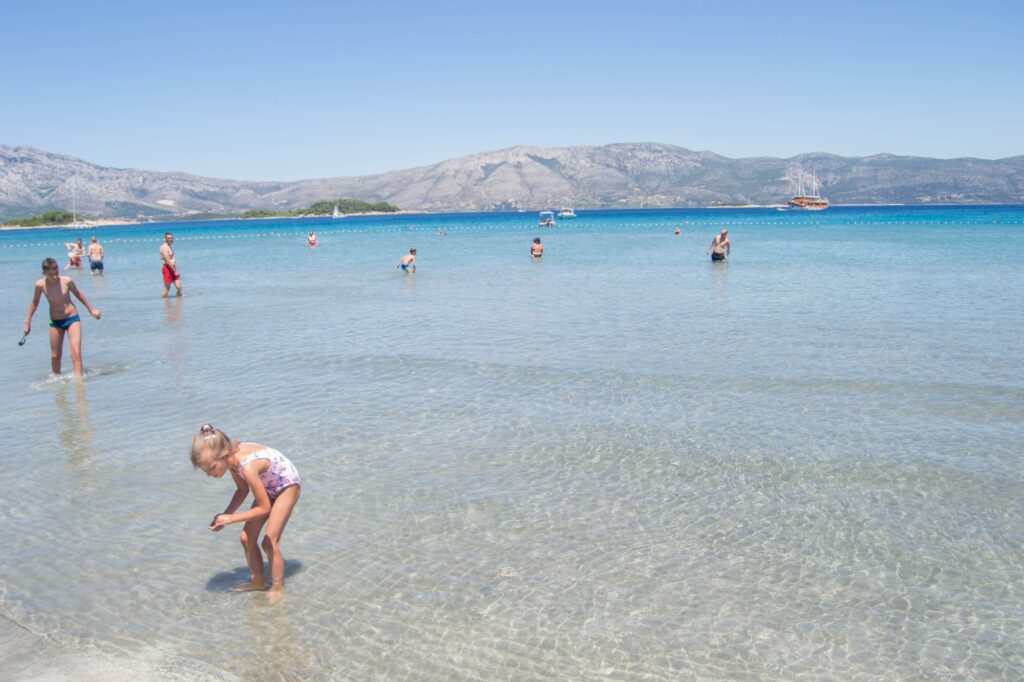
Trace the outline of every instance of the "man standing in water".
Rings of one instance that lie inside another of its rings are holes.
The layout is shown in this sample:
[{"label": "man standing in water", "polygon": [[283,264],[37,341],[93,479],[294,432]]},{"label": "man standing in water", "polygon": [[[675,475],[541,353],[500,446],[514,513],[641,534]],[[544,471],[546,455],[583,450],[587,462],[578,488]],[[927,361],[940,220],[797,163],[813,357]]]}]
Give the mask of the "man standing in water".
[{"label": "man standing in water", "polygon": [[87,253],[90,265],[90,273],[94,275],[97,274],[103,274],[104,270],[104,266],[103,262],[104,252],[103,247],[99,244],[96,236],[92,236],[90,244],[88,248]]},{"label": "man standing in water", "polygon": [[710,245],[705,253],[711,254],[711,261],[725,261],[731,252],[731,244],[728,235],[727,229],[722,229],[721,233],[713,238]]},{"label": "man standing in water", "polygon": [[51,359],[51,367],[54,375],[60,375],[61,369],[63,343],[66,334],[68,338],[73,364],[73,372],[76,377],[84,376],[81,352],[82,325],[76,308],[70,296],[75,295],[97,321],[101,316],[99,309],[93,308],[85,297],[79,290],[71,277],[60,275],[57,262],[52,258],[46,258],[42,263],[43,278],[35,283],[33,295],[23,327],[23,331],[26,336],[31,332],[31,320],[40,302],[41,297],[45,296],[49,304]]},{"label": "man standing in water", "polygon": [[180,275],[177,270],[176,266],[176,262],[172,246],[174,238],[172,233],[168,232],[165,235],[165,243],[161,245],[160,252],[162,263],[162,271],[164,286],[161,298],[167,298],[172,282],[176,288],[177,297],[181,297],[182,293],[182,287],[180,281]]}]

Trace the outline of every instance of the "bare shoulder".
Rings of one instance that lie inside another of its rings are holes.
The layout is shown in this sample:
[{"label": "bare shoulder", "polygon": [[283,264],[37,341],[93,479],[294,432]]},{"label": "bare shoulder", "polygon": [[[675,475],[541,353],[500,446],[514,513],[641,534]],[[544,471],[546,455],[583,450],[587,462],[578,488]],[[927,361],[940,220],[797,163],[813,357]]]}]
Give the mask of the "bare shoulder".
[{"label": "bare shoulder", "polygon": [[[268,449],[268,446],[262,444],[249,442],[238,443],[239,455],[243,458],[266,449]],[[248,465],[250,466],[255,466],[259,471],[261,462],[265,464],[264,460],[255,460]]]}]

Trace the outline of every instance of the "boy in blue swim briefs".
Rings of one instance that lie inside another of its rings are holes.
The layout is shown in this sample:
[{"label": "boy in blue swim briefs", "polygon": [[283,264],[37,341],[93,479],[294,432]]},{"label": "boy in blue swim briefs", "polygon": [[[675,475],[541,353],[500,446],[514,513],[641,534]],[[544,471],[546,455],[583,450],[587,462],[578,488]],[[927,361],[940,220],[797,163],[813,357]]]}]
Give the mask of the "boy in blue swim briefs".
[{"label": "boy in blue swim briefs", "polygon": [[416,262],[415,264],[417,249],[415,248],[411,248],[408,254],[404,255],[396,265],[396,267],[401,268],[404,273],[416,273]]},{"label": "boy in blue swim briefs", "polygon": [[81,301],[95,319],[100,319],[101,314],[99,310],[92,307],[70,276],[60,276],[57,262],[52,258],[46,258],[42,263],[43,278],[35,283],[33,296],[24,324],[23,331],[27,336],[31,330],[31,320],[39,304],[41,296],[45,295],[48,301],[51,321],[50,328],[51,362],[53,374],[59,375],[61,370],[63,338],[68,335],[75,377],[83,376],[83,369],[81,351],[81,323],[77,309],[71,298],[72,293]]}]

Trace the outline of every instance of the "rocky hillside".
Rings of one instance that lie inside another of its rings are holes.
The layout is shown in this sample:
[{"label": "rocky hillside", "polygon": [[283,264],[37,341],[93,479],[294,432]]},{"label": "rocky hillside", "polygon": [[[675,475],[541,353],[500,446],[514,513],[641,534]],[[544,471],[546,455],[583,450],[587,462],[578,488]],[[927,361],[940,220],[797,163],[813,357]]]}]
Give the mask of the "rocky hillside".
[{"label": "rocky hillside", "polygon": [[135,216],[298,208],[326,198],[353,198],[371,202],[386,201],[405,209],[432,211],[460,211],[522,208],[536,210],[572,205],[576,208],[701,206],[736,203],[774,204],[783,201],[796,192],[798,176],[814,172],[820,184],[820,193],[836,203],[1024,203],[1024,155],[998,160],[965,158],[948,160],[888,155],[853,158],[817,153],[782,159],[766,157],[735,159],[652,142],[549,149],[523,146],[448,160],[429,166],[374,175],[284,182],[248,182],[207,178],[185,174],[101,167],[76,158],[25,147],[0,146],[0,219],[71,207],[73,191],[80,212],[93,216]]}]

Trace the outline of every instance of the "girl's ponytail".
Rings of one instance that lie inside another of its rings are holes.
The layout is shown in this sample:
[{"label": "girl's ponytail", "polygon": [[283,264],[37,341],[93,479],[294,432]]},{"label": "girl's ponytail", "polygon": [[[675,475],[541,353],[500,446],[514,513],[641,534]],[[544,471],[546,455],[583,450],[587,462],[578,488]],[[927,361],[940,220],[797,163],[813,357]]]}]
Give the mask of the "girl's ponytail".
[{"label": "girl's ponytail", "polygon": [[199,432],[194,435],[191,446],[190,457],[193,466],[197,468],[209,462],[220,458],[234,449],[236,445],[224,432],[208,423],[204,423],[200,428]]}]

